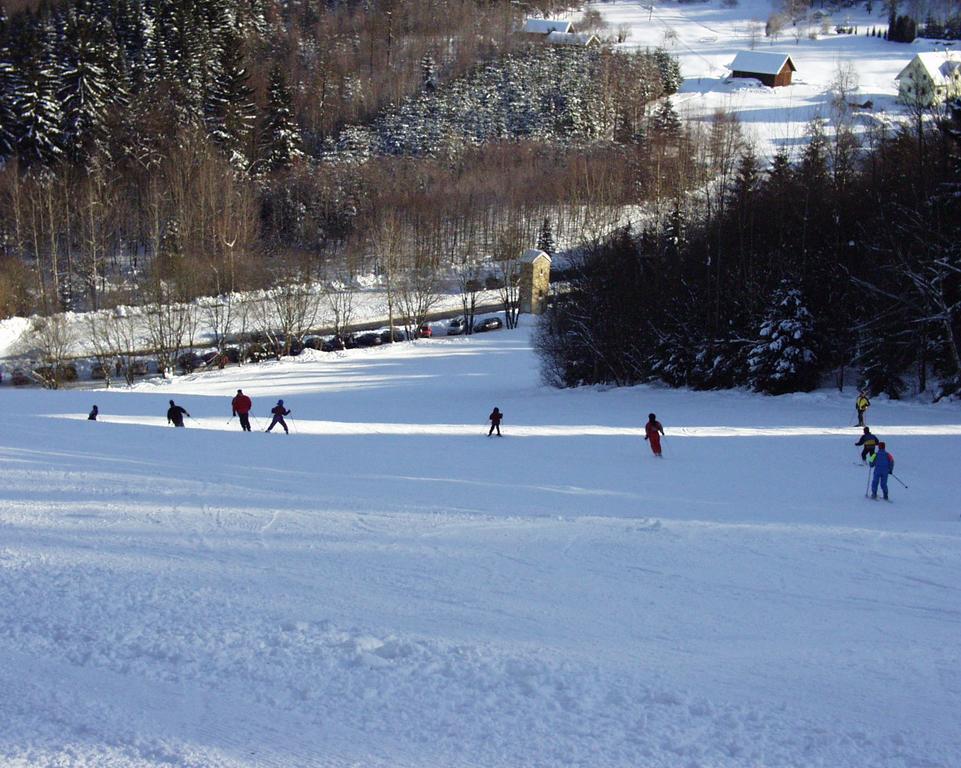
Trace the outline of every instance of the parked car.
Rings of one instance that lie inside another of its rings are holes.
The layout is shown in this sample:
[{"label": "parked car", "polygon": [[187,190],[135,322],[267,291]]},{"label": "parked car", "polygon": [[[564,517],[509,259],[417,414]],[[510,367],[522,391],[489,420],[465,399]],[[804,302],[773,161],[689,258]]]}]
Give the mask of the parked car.
[{"label": "parked car", "polygon": [[[401,342],[407,340],[404,332],[397,328],[393,328],[393,342]],[[380,333],[383,344],[384,343],[391,343],[391,330],[386,330]]]},{"label": "parked car", "polygon": [[485,279],[485,288],[488,290],[495,290],[500,289],[504,287],[504,281],[498,277],[494,275],[488,275]]},{"label": "parked car", "polygon": [[450,321],[447,328],[447,335],[451,336],[464,334],[467,328],[466,321],[463,317],[457,317]]},{"label": "parked car", "polygon": [[368,347],[379,346],[383,344],[383,341],[380,334],[375,332],[367,332],[356,337],[355,341],[357,347]]},{"label": "parked car", "polygon": [[94,363],[91,367],[90,378],[94,380],[102,380],[107,378],[107,368],[110,367],[100,363]]},{"label": "parked car", "polygon": [[315,335],[309,335],[304,337],[303,341],[303,345],[305,349],[322,350],[323,348],[324,341],[323,337]]},{"label": "parked car", "polygon": [[25,370],[21,368],[15,368],[10,376],[11,382],[14,386],[23,386],[31,383],[31,378]]},{"label": "parked car", "polygon": [[331,352],[340,351],[346,349],[346,340],[340,336],[335,335],[323,342],[321,346],[322,351]]},{"label": "parked car", "polygon": [[69,382],[78,380],[78,372],[76,366],[72,363],[67,363],[59,366],[41,366],[34,369],[34,373],[37,377],[46,382]]},{"label": "parked car", "polygon": [[489,317],[474,324],[474,332],[483,332],[502,328],[502,321],[496,317]]},{"label": "parked car", "polygon": [[417,338],[432,338],[433,332],[432,327],[427,323],[425,323],[420,325],[417,331]]},{"label": "parked car", "polygon": [[177,365],[185,374],[190,373],[203,364],[203,361],[200,355],[192,351],[187,351],[178,356],[177,361]]}]

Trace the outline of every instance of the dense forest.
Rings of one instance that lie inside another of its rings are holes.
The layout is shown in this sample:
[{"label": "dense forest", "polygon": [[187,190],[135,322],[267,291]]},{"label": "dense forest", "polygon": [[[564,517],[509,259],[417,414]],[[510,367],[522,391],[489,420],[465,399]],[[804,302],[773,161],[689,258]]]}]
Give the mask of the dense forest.
[{"label": "dense forest", "polygon": [[374,0],[334,3],[306,0],[83,0],[11,4],[0,9],[0,311],[4,316],[191,299],[290,281],[342,280],[358,273],[468,268],[531,241],[547,218],[556,237],[572,242],[610,227],[624,207],[695,184],[713,171],[696,160],[668,98],[681,83],[677,62],[659,51],[622,54],[603,49],[553,49],[517,34],[523,16],[509,0]]},{"label": "dense forest", "polygon": [[697,194],[679,197],[663,219],[639,228],[626,228],[585,254],[572,278],[570,291],[560,295],[541,327],[538,342],[547,379],[562,386],[604,382],[624,384],[655,380],[697,388],[745,386],[770,394],[808,390],[830,381],[867,386],[871,392],[900,397],[909,383],[925,392],[932,372],[939,381],[935,397],[958,393],[961,381],[961,103],[948,111],[891,135],[879,134],[864,149],[844,129],[828,134],[819,121],[810,126],[812,138],[794,165],[782,152],[764,169],[748,147],[733,144],[720,180]]}]

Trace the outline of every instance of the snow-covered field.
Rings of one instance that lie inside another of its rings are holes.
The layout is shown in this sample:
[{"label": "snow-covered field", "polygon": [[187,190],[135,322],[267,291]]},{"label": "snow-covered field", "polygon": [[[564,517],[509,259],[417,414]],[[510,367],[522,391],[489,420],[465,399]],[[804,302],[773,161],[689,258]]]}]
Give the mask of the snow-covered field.
[{"label": "snow-covered field", "polygon": [[[802,23],[798,36],[789,21],[778,39],[764,37],[765,22],[777,7],[769,0],[739,0],[734,7],[725,8],[719,0],[697,3],[619,1],[611,3],[594,3],[588,6],[600,12],[612,32],[623,26],[631,31],[625,47],[663,47],[679,59],[685,81],[674,101],[679,113],[690,119],[709,119],[718,110],[736,114],[761,155],[770,157],[783,145],[793,154],[804,141],[809,121],[818,116],[831,122],[831,87],[841,66],[850,66],[856,75],[856,89],[848,100],[860,104],[872,100],[874,109],[854,109],[854,128],[862,132],[873,126],[903,119],[903,108],[896,103],[897,84],[894,78],[918,51],[944,50],[933,42],[920,39],[908,45],[863,35],[869,27],[887,28],[886,10],[875,2],[872,16],[861,6],[843,9],[829,18],[829,32],[822,35],[820,22]],[[751,50],[753,37],[758,52],[774,51],[788,53],[797,67],[791,87],[768,88],[753,80],[730,80],[728,67],[738,50]],[[835,25],[858,27],[860,35],[835,34]],[[817,33],[817,39],[809,39],[808,33]]]},{"label": "snow-covered field", "polygon": [[[0,391],[0,766],[676,766],[956,767],[961,761],[961,529],[957,477],[961,412],[957,404],[875,403],[869,414],[910,489],[892,483],[892,504],[865,500],[865,470],[856,463],[853,392],[767,398],[743,393],[694,393],[653,388],[559,391],[541,387],[526,329],[235,368],[122,391]],[[277,397],[293,409],[292,434],[243,434],[229,418],[229,398],[240,386],[253,397],[259,424]],[[666,425],[665,460],[652,458],[639,429],[652,409]],[[193,415],[184,431],[163,425],[171,396]],[[503,438],[486,438],[486,417],[495,404],[506,414]],[[93,401],[101,407],[101,423],[84,420]]]}]

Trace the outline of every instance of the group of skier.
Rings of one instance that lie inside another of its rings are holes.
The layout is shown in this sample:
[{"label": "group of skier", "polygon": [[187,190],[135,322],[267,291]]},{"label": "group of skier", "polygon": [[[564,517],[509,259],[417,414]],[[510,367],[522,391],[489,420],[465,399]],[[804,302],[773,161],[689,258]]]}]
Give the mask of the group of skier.
[{"label": "group of skier", "polygon": [[862,448],[861,453],[861,462],[871,467],[870,492],[870,498],[876,500],[879,486],[884,500],[889,500],[888,477],[894,473],[894,456],[887,450],[885,441],[880,441],[876,435],[864,424],[866,411],[870,406],[870,401],[862,390],[858,395],[855,403],[858,423],[863,429],[863,433],[854,446]]},{"label": "group of skier", "polygon": [[[876,499],[879,486],[884,500],[889,500],[888,476],[894,473],[894,457],[886,448],[885,442],[879,440],[864,423],[866,413],[871,404],[865,393],[860,391],[855,404],[859,427],[863,427],[863,433],[854,446],[862,448],[861,462],[871,467],[870,498]],[[251,398],[239,389],[231,401],[232,418],[238,418],[242,431],[251,432],[250,415],[253,405]],[[663,458],[661,438],[665,433],[662,425],[654,413],[650,413],[645,428],[645,437],[655,457]],[[284,417],[290,415],[291,411],[285,407],[283,399],[279,399],[271,411],[272,421],[265,431],[269,433],[278,425],[289,435],[289,428]],[[166,420],[175,427],[184,427],[184,416],[192,418],[183,407],[170,400]],[[495,406],[488,418],[490,422],[489,437],[495,433],[501,437],[500,427],[504,414]],[[99,413],[98,405],[94,405],[88,416],[88,420],[97,420]]]}]

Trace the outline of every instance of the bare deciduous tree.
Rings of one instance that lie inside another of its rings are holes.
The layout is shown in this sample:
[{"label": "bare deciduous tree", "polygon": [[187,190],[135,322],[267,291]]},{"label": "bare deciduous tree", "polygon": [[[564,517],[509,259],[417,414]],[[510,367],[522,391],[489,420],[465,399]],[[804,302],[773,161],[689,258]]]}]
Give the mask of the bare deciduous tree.
[{"label": "bare deciduous tree", "polygon": [[49,316],[33,318],[24,340],[26,346],[33,349],[39,356],[41,365],[33,373],[45,388],[56,389],[65,379],[67,362],[72,350],[75,339],[72,328],[63,313]]}]

